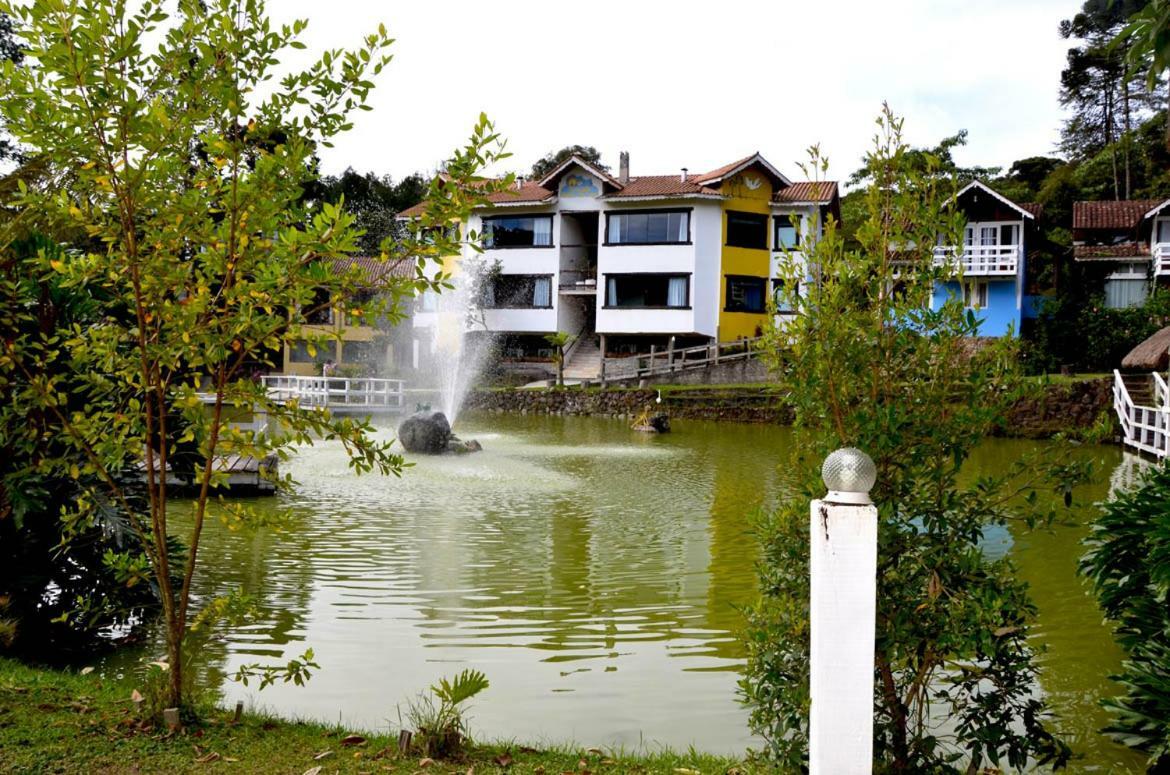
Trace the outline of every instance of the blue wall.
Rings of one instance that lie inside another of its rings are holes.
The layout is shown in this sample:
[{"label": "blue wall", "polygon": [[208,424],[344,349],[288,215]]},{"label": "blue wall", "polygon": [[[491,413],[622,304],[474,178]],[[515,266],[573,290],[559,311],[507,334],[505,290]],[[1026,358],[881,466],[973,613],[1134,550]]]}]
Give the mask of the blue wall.
[{"label": "blue wall", "polygon": [[[1005,336],[1011,331],[1015,336],[1019,334],[1021,323],[1021,312],[1017,305],[1017,281],[1015,276],[1003,279],[988,279],[988,306],[976,313],[980,320],[979,332],[980,336]],[[936,283],[932,300],[932,309],[938,309],[952,295],[959,299],[963,298],[959,282]]]}]

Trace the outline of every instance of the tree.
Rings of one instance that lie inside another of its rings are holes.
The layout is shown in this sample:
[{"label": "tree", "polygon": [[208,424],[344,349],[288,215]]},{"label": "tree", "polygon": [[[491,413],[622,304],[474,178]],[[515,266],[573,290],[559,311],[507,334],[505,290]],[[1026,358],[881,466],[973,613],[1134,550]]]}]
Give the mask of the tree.
[{"label": "tree", "polygon": [[530,179],[539,181],[570,157],[576,156],[587,162],[601,171],[608,172],[610,167],[601,163],[601,154],[594,146],[571,145],[546,155],[533,164],[530,174]]},{"label": "tree", "polygon": [[[1079,39],[1081,44],[1068,49],[1066,66],[1061,74],[1061,104],[1072,111],[1062,131],[1062,150],[1073,159],[1084,159],[1107,147],[1112,148],[1113,194],[1115,199],[1129,198],[1131,194],[1129,136],[1143,114],[1152,109],[1152,104],[1125,63],[1128,54],[1125,48],[1112,43],[1128,17],[1145,6],[1148,0],[1085,0],[1079,13],[1059,24],[1060,35],[1066,39]],[[1118,153],[1122,163],[1118,167]]]},{"label": "tree", "polygon": [[[1029,760],[1060,765],[1070,750],[1046,728],[1044,703],[1035,689],[1037,669],[1027,635],[1036,610],[1008,558],[988,558],[979,544],[985,529],[1012,524],[1023,528],[1053,519],[1084,470],[1060,461],[1021,459],[1004,476],[968,482],[961,477],[964,460],[1029,386],[1017,371],[1013,338],[972,346],[979,322],[956,298],[932,310],[929,295],[948,270],[933,263],[935,239],[959,245],[965,218],[949,206],[957,182],[940,174],[940,161],[926,157],[920,169],[902,139],[902,122],[885,109],[874,151],[867,158],[865,218],[857,230],[858,249],[849,249],[831,217],[818,241],[782,258],[783,288],[802,287],[782,300],[798,313],[766,337],[781,392],[796,415],[792,458],[780,468],[790,477],[778,509],[759,517],[761,597],[751,612],[747,635],[748,667],[742,686],[752,710],[750,723],[784,772],[806,767],[808,723],[808,501],[824,494],[818,470],[828,451],[853,445],[871,454],[879,472],[872,496],[879,510],[877,625],[875,652],[875,767],[883,771],[924,772],[991,767],[1023,768]],[[810,175],[819,176],[826,167],[814,148]]]},{"label": "tree", "polygon": [[395,183],[389,176],[379,176],[372,172],[361,174],[348,167],[340,176],[325,176],[312,187],[310,197],[318,206],[324,203],[336,204],[344,200],[347,211],[356,217],[356,226],[364,232],[358,239],[359,248],[367,254],[379,254],[383,240],[399,235],[400,230],[396,220],[398,213],[420,202],[428,189],[422,174],[415,173]]},{"label": "tree", "polygon": [[[302,202],[315,151],[351,127],[352,112],[363,108],[392,41],[381,27],[351,51],[329,50],[307,69],[273,80],[281,55],[299,42],[306,21],[272,28],[261,0],[182,0],[171,17],[157,0],[138,3],[132,13],[119,0],[38,1],[23,6],[0,1],[0,11],[19,19],[18,38],[36,67],[2,67],[0,111],[16,141],[49,171],[36,186],[23,181],[9,205],[16,215],[0,230],[0,248],[11,250],[15,230],[32,228],[71,239],[68,251],[38,251],[34,271],[54,273],[63,292],[99,298],[96,323],[73,323],[48,342],[5,338],[0,367],[20,391],[16,400],[53,416],[65,450],[37,462],[40,472],[74,480],[81,491],[63,518],[90,525],[104,508],[117,507],[141,542],[147,562],[115,566],[122,584],[151,583],[159,588],[169,670],[165,702],[183,707],[188,683],[184,644],[193,621],[206,621],[231,606],[218,600],[193,611],[191,594],[204,523],[210,518],[246,520],[249,512],[220,499],[227,481],[217,462],[225,456],[286,459],[292,446],[321,438],[341,441],[356,472],[398,473],[402,459],[369,434],[369,424],[272,399],[248,372],[286,345],[303,344],[311,350],[326,340],[305,325],[323,303],[359,320],[402,319],[401,300],[442,286],[441,278],[426,276],[427,263],[460,249],[440,226],[464,217],[493,186],[477,174],[484,164],[503,157],[500,140],[482,115],[469,142],[447,163],[448,179],[430,184],[418,231],[386,248],[379,258],[387,271],[406,261],[416,275],[335,268],[335,261],[358,252],[353,216],[331,203],[311,215]],[[172,567],[169,520],[183,446],[193,449],[191,523],[181,566]],[[312,665],[310,653],[284,667],[246,666],[239,676],[302,681]],[[250,408],[268,411],[273,432],[254,432],[231,425],[229,412]],[[63,349],[71,377],[37,371],[46,345]],[[372,284],[382,291],[378,300],[359,304]],[[146,481],[140,502],[126,481]],[[272,475],[279,486],[290,486],[290,478]]]},{"label": "tree", "polygon": [[1170,468],[1151,465],[1136,487],[1116,494],[1102,506],[1100,515],[1095,522],[1080,569],[1090,579],[1103,613],[1115,626],[1115,637],[1127,656],[1117,680],[1124,692],[1121,696],[1103,701],[1114,717],[1106,732],[1123,744],[1148,753],[1150,772],[1164,772],[1170,765],[1170,607],[1167,595],[1170,579]]},{"label": "tree", "polygon": [[[15,41],[12,17],[5,14],[0,14],[0,61],[6,61],[15,64],[20,64],[23,60],[23,53]],[[16,150],[7,137],[0,136],[0,162],[16,157]],[[0,122],[0,134],[3,134],[3,126]]]},{"label": "tree", "polygon": [[[1152,95],[1156,89],[1159,81],[1170,67],[1170,0],[1152,0],[1146,6],[1129,17],[1129,24],[1116,35],[1113,44],[1125,50],[1130,73],[1135,74],[1144,70],[1146,88]],[[1170,152],[1170,95],[1168,95],[1164,128],[1165,148]]]},{"label": "tree", "polygon": [[558,386],[564,386],[564,365],[566,348],[570,346],[575,339],[575,335],[565,332],[559,332],[545,336],[545,341],[554,348],[554,354],[553,358],[557,368],[556,382]]}]

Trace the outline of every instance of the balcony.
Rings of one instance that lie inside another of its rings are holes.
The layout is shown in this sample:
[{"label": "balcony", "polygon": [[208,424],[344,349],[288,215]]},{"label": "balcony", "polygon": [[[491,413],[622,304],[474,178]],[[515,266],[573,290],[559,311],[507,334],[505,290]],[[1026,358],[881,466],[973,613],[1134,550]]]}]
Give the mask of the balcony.
[{"label": "balcony", "polygon": [[936,266],[950,266],[956,273],[960,272],[966,276],[986,276],[990,275],[1013,276],[1018,272],[1021,249],[1019,245],[993,244],[995,245],[969,245],[963,246],[961,255],[954,246],[941,246],[934,249],[934,262]]},{"label": "balcony", "polygon": [[1164,276],[1170,276],[1170,243],[1163,242],[1154,244],[1152,250],[1153,268],[1155,277]]},{"label": "balcony", "polygon": [[595,295],[597,287],[597,275],[596,268],[575,270],[563,269],[559,272],[559,293],[567,295]]}]

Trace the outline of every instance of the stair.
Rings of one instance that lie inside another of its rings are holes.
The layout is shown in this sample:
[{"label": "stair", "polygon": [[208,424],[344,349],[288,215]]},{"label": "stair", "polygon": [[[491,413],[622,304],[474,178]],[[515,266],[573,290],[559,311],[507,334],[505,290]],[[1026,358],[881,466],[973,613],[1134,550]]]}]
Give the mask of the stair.
[{"label": "stair", "polygon": [[601,352],[595,335],[581,340],[570,355],[564,366],[564,376],[566,380],[595,380],[600,377],[601,359]]},{"label": "stair", "polygon": [[1154,406],[1153,386],[1151,376],[1147,373],[1122,374],[1122,380],[1132,401],[1135,406]]}]

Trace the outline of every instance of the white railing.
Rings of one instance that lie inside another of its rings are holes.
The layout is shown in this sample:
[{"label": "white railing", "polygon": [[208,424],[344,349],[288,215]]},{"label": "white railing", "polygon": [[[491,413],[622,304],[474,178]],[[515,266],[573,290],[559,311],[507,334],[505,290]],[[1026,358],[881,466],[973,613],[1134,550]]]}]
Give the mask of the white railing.
[{"label": "white railing", "polygon": [[1153,267],[1155,276],[1163,276],[1170,275],[1170,243],[1155,243],[1152,248]]},{"label": "white railing", "polygon": [[261,378],[272,399],[279,401],[297,400],[302,406],[336,409],[367,409],[377,411],[402,411],[405,406],[404,382],[400,380],[374,378],[316,377],[287,375],[266,375]]},{"label": "white railing", "polygon": [[660,351],[652,347],[650,353],[618,358],[602,358],[601,377],[602,381],[638,378],[712,366],[723,363],[759,356],[761,337],[677,349],[670,347]]},{"label": "white railing", "polygon": [[965,275],[1016,275],[1019,265],[1020,245],[964,245],[960,254],[955,246],[940,246],[933,250],[935,266],[949,266],[956,272],[961,271]]},{"label": "white railing", "polygon": [[1114,370],[1113,396],[1115,409],[1121,426],[1124,444],[1160,458],[1166,457],[1169,449],[1170,427],[1170,392],[1164,379],[1158,374],[1153,374],[1153,406],[1139,405],[1135,403],[1119,370]]}]

